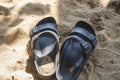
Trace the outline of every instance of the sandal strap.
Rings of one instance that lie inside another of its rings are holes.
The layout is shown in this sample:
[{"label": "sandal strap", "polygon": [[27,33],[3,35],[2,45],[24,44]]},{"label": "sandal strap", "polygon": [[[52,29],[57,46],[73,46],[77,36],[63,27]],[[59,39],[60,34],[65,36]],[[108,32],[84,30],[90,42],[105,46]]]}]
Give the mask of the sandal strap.
[{"label": "sandal strap", "polygon": [[45,23],[47,24],[42,24],[33,28],[32,29],[30,32],[30,37],[32,37],[42,31],[49,30],[50,30],[58,34],[56,27],[56,24],[54,23]]},{"label": "sandal strap", "polygon": [[90,42],[93,47],[95,48],[97,43],[97,41],[96,36],[83,28],[79,27],[75,27],[72,32],[73,33],[79,33],[79,36],[86,40],[86,41]]}]

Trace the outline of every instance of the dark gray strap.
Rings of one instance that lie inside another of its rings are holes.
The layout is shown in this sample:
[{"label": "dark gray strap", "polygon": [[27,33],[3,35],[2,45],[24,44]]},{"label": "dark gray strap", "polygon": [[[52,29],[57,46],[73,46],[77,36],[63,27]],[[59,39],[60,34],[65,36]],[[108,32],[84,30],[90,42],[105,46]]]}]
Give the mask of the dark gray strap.
[{"label": "dark gray strap", "polygon": [[93,46],[95,47],[97,43],[96,36],[92,34],[83,28],[79,27],[75,27],[77,28],[73,29],[72,33],[75,33],[73,32],[79,33],[83,35],[89,39],[91,40]]},{"label": "dark gray strap", "polygon": [[30,33],[30,37],[34,36],[36,34],[41,31],[48,30],[52,30],[57,33],[56,28],[56,24],[54,23],[45,23],[47,24],[42,24],[33,28]]}]

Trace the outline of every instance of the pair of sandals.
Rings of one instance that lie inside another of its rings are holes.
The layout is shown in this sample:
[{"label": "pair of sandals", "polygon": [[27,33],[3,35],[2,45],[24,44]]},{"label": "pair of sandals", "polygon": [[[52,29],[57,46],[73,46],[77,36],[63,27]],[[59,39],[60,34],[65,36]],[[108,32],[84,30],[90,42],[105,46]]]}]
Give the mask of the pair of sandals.
[{"label": "pair of sandals", "polygon": [[64,42],[60,50],[60,53],[58,53],[59,51],[59,38],[56,21],[55,20],[53,17],[48,17],[43,19],[36,25],[37,26],[33,28],[30,33],[31,43],[31,49],[33,50],[34,60],[35,66],[38,74],[41,79],[50,79],[56,72],[56,76],[58,80],[76,80],[83,68],[86,62],[89,58],[93,52],[96,46],[97,42],[96,35],[92,27],[87,23],[83,21],[81,21],[77,22],[73,30]]}]

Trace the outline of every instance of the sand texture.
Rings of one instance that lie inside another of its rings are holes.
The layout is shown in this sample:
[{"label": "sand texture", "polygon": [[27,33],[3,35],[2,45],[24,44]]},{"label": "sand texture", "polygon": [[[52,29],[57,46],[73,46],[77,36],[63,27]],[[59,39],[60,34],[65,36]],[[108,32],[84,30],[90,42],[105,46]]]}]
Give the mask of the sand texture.
[{"label": "sand texture", "polygon": [[51,57],[50,56],[47,56],[43,57],[43,58],[41,62],[41,64],[39,68],[39,72],[43,75],[49,75],[55,71],[55,69],[54,62],[53,62]]},{"label": "sand texture", "polygon": [[[90,58],[84,68],[82,72],[78,78],[78,80],[120,80],[120,0],[0,0],[0,80],[40,80],[35,69],[33,59],[29,57],[32,54],[28,54],[29,48],[28,42],[29,40],[29,32],[38,22],[40,20],[44,18],[49,16],[53,16],[57,20],[59,33],[60,33],[60,45],[62,44],[64,40],[69,34],[74,26],[77,22],[77,21],[82,20],[87,22],[92,25],[93,29],[94,28],[97,35],[98,40],[98,44],[94,53]],[[57,80],[55,79],[49,79],[52,80]]]}]

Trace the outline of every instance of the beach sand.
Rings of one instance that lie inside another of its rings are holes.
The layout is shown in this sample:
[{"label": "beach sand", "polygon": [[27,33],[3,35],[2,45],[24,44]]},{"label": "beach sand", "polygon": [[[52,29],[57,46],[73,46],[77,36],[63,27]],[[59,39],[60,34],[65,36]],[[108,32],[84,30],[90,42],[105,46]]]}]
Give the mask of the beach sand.
[{"label": "beach sand", "polygon": [[[30,54],[29,55],[27,49],[28,51],[29,32],[40,20],[46,17],[51,16],[55,17],[56,20],[58,24],[58,28],[60,35],[60,45],[62,44],[64,40],[69,34],[76,23],[80,20],[88,22],[94,29],[97,35],[98,43],[93,55],[90,58],[84,68],[82,72],[78,78],[78,80],[120,80],[120,0],[0,0],[0,80],[40,80],[35,69],[33,59],[29,58]],[[54,79],[49,79],[52,80]]]}]

